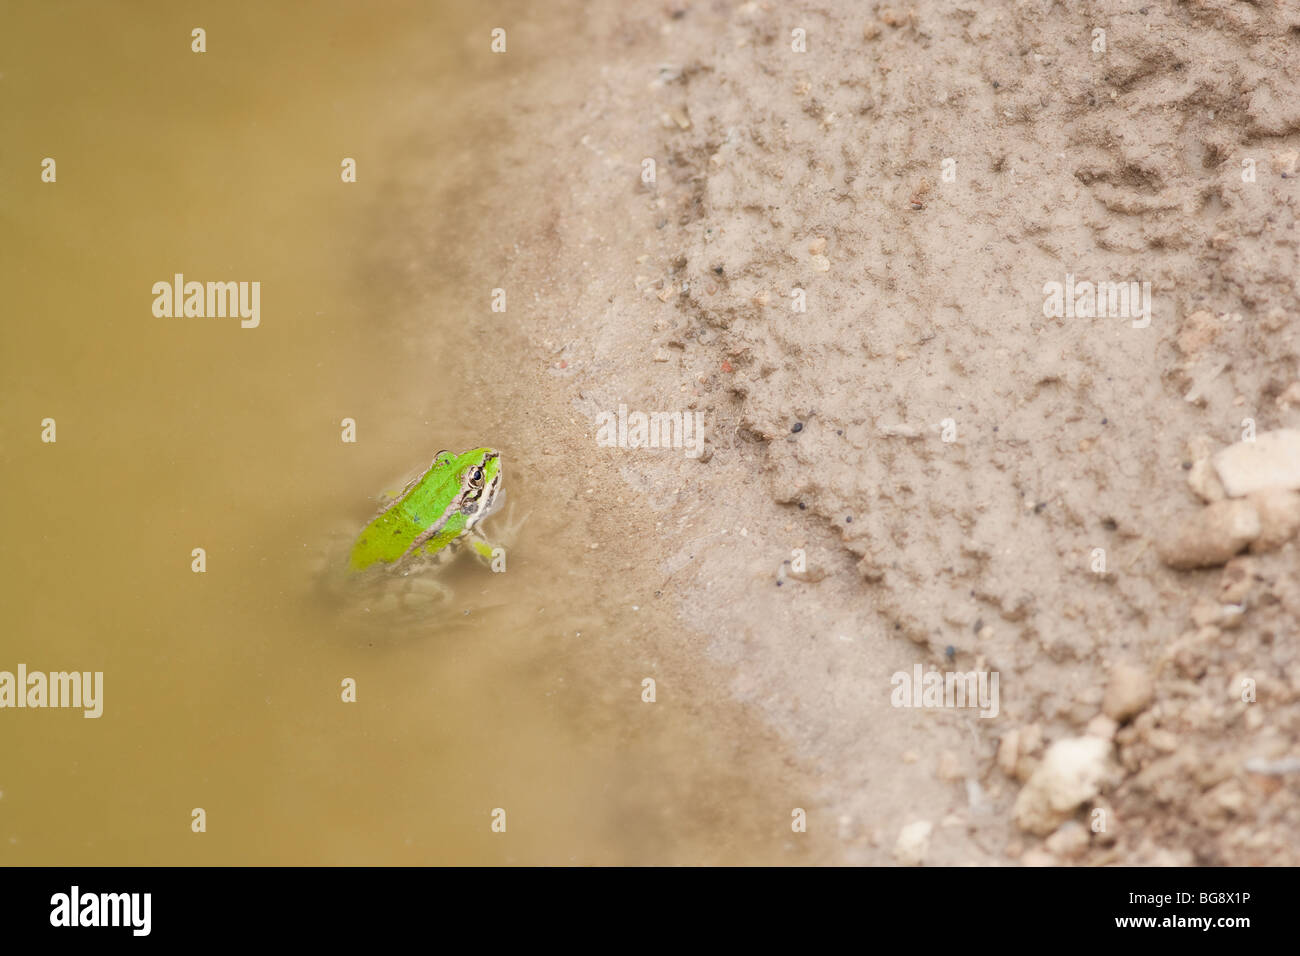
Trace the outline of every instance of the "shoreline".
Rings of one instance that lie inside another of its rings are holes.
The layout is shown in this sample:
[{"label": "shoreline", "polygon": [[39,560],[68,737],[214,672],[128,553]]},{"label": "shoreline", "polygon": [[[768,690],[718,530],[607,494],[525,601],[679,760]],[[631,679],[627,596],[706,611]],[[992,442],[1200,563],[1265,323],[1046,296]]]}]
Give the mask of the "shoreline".
[{"label": "shoreline", "polygon": [[[1151,544],[1184,480],[1181,446],[1232,393],[1189,406],[1170,379],[1169,345],[1207,291],[1204,255],[1172,234],[1207,235],[1192,204],[1157,214],[1120,197],[1124,174],[1108,175],[1088,139],[1090,105],[1079,84],[1122,90],[1125,74],[1072,42],[1075,12],[1036,13],[999,28],[1006,11],[950,12],[922,3],[898,23],[834,6],[812,15],[807,58],[785,51],[775,10],[749,3],[731,13],[692,8],[678,21],[647,11],[594,11],[579,34],[555,38],[526,88],[513,88],[515,153],[505,158],[519,202],[497,240],[510,285],[525,289],[522,328],[556,398],[544,404],[557,418],[569,397],[572,458],[644,500],[656,533],[607,557],[613,567],[657,568],[685,633],[663,635],[683,668],[701,653],[717,671],[704,690],[758,709],[783,736],[785,755],[816,774],[829,862],[910,863],[917,824],[929,824],[922,861],[941,864],[1171,859],[1144,834],[1180,827],[1204,798],[1193,784],[1169,797],[1185,811],[1161,810],[1133,786],[1164,766],[1150,755],[1174,733],[1176,766],[1198,765],[1246,743],[1222,738],[1208,684],[1191,712],[1165,695],[1186,693],[1160,663],[1167,632],[1178,633],[1206,586],[1162,567]],[[1096,800],[1126,822],[1122,833],[1041,843],[1015,825],[1012,807],[1055,741],[1106,733],[1109,783]],[[920,666],[1003,674],[1001,719],[969,723],[889,707],[890,674]],[[1062,260],[1091,279],[1138,279],[1155,287],[1154,321],[1113,328],[1044,316],[1044,282],[1060,279]],[[699,460],[590,447],[600,413],[620,406],[704,415],[709,438]],[[1079,77],[1030,110],[1031,83],[986,59],[989,48],[1012,50],[1028,30]],[[1101,723],[1103,696],[1127,666],[1155,685],[1155,702],[1131,725]],[[1109,98],[1108,126],[1159,137],[1142,91]],[[1257,389],[1289,361],[1285,350],[1240,370],[1237,390]],[[1196,858],[1243,862],[1258,855],[1236,832]],[[941,76],[917,66],[915,50],[941,51],[950,69]],[[1251,802],[1271,799],[1239,768],[1233,774]],[[1089,574],[1089,554],[1109,551],[1110,574]],[[1200,189],[1191,174],[1165,177],[1171,190]],[[1074,137],[1080,149],[1062,164],[1056,146]],[[1163,47],[1147,44],[1142,55],[1157,65]],[[615,59],[591,58],[591,49],[618,49]],[[797,551],[807,569],[788,574]],[[747,731],[719,727],[739,743]]]}]

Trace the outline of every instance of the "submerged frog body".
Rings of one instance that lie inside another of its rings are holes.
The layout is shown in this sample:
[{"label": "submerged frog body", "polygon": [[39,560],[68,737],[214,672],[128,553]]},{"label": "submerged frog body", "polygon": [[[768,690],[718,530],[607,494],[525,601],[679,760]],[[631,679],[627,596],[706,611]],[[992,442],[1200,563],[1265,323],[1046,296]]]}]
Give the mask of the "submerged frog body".
[{"label": "submerged frog body", "polygon": [[443,566],[467,541],[476,557],[489,564],[495,551],[476,526],[493,511],[503,486],[500,454],[491,448],[479,448],[457,455],[447,451],[438,452],[428,470],[414,479],[368,523],[355,540],[349,559],[349,568],[354,574],[383,568],[403,575]]}]

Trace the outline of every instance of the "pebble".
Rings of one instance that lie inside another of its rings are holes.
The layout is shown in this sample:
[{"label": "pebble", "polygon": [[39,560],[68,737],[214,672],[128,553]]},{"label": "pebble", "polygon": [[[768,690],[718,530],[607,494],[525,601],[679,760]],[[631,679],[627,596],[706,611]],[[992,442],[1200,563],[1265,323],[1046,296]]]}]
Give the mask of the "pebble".
[{"label": "pebble", "polygon": [[1207,458],[1194,462],[1187,475],[1188,486],[1200,499],[1208,503],[1223,500],[1226,496],[1226,492],[1211,462]]},{"label": "pebble", "polygon": [[1220,606],[1220,618],[1218,622],[1218,627],[1223,629],[1228,630],[1238,627],[1244,618],[1245,608],[1243,605],[1231,604],[1225,604]]},{"label": "pebble", "polygon": [[1150,732],[1146,737],[1147,743],[1154,749],[1162,753],[1173,753],[1179,748],[1179,738],[1172,732],[1161,727]]},{"label": "pebble", "polygon": [[1232,780],[1212,789],[1211,794],[1216,804],[1227,813],[1233,815],[1240,814],[1245,805],[1246,796],[1240,785]]},{"label": "pebble", "polygon": [[1247,498],[1255,508],[1260,519],[1261,533],[1250,546],[1250,550],[1255,553],[1271,551],[1280,548],[1300,530],[1300,493],[1277,489],[1270,489],[1252,494]]},{"label": "pebble", "polygon": [[1102,700],[1102,710],[1104,715],[1117,723],[1123,723],[1142,711],[1150,704],[1153,694],[1152,682],[1145,668],[1123,663],[1112,666],[1107,687]]},{"label": "pebble", "polygon": [[1069,859],[1073,859],[1082,855],[1089,845],[1089,834],[1083,825],[1076,821],[1068,821],[1063,824],[1046,839],[1044,845],[1047,850],[1056,856]]},{"label": "pebble", "polygon": [[1111,742],[1097,737],[1085,736],[1059,740],[1048,748],[1042,760],[1016,798],[1013,810],[1015,822],[1022,830],[1044,836],[1052,832],[1071,817],[1080,804],[1096,796],[1106,775],[1108,759],[1112,749]]},{"label": "pebble", "polygon": [[1288,409],[1300,406],[1300,382],[1293,382],[1276,398],[1276,403],[1279,408]]},{"label": "pebble", "polygon": [[918,821],[905,825],[900,832],[893,853],[894,858],[903,865],[918,866],[922,864],[929,848],[930,837],[933,830],[933,824],[928,821]]},{"label": "pebble", "polygon": [[1221,450],[1213,456],[1214,466],[1228,496],[1235,498],[1270,489],[1300,490],[1300,429],[1281,429],[1257,434],[1255,441],[1242,441]]},{"label": "pebble", "polygon": [[1114,736],[1118,729],[1118,722],[1103,714],[1098,714],[1089,721],[1085,728],[1085,735],[1111,740]]},{"label": "pebble", "polygon": [[1040,725],[1032,723],[1011,730],[1001,738],[997,759],[999,767],[1006,775],[1023,783],[1028,780],[1037,763],[1036,756],[1042,748],[1042,734]]},{"label": "pebble", "polygon": [[1184,317],[1174,343],[1179,351],[1190,357],[1195,358],[1207,347],[1214,342],[1222,324],[1208,310],[1198,310]]},{"label": "pebble", "polygon": [[1253,559],[1245,556],[1238,556],[1226,564],[1220,578],[1218,600],[1223,604],[1241,604],[1249,595],[1254,583],[1255,568]]},{"label": "pebble", "polygon": [[1219,605],[1219,613],[1218,626],[1229,632],[1235,627],[1239,627],[1245,617],[1245,606],[1236,604]]},{"label": "pebble", "polygon": [[1157,545],[1157,550],[1165,564],[1174,569],[1189,569],[1222,565],[1260,536],[1262,530],[1259,515],[1249,501],[1225,500],[1212,503],[1177,523]]}]

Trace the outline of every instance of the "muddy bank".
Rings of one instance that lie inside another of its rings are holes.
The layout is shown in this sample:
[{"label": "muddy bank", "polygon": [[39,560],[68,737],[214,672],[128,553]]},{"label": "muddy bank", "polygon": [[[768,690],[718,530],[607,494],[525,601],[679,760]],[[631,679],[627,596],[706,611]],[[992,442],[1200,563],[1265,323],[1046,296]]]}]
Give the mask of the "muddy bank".
[{"label": "muddy bank", "polygon": [[[1297,424],[1297,145],[1300,141],[1298,18],[1278,5],[1095,3],[1086,13],[1009,4],[826,5],[799,14],[774,4],[678,4],[586,11],[565,22],[520,10],[509,15],[516,74],[496,86],[511,142],[492,166],[502,185],[473,228],[493,252],[485,266],[510,293],[508,351],[485,357],[493,376],[518,376],[542,446],[562,447],[584,478],[571,486],[598,539],[618,542],[592,569],[643,581],[672,606],[655,652],[684,672],[709,664],[693,692],[748,704],[780,735],[780,759],[811,767],[819,786],[811,821],[834,839],[825,859],[875,862],[1295,862],[1297,776],[1275,763],[1298,748],[1293,540],[1219,570],[1176,571],[1161,559],[1161,532],[1204,506],[1204,461],[1242,438],[1245,418],[1260,432]],[[1045,830],[1012,813],[1018,796],[1058,741],[1101,738],[1096,782]],[[999,714],[891,707],[891,675],[915,666],[1000,674]],[[707,453],[599,447],[597,415],[629,409],[703,414]],[[1104,702],[1128,681],[1144,686],[1135,709]],[[1125,283],[1088,303],[1082,283]],[[1105,811],[1106,831],[1079,830],[1097,808]],[[565,472],[541,450],[536,475]],[[1256,701],[1242,701],[1242,678],[1255,681]],[[724,726],[744,752],[747,729]]]}]

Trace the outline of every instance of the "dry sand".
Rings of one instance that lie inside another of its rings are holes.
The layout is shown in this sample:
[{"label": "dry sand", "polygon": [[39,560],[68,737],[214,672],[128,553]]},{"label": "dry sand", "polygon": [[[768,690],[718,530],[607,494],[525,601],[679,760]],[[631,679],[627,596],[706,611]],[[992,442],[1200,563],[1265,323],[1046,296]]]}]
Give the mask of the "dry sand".
[{"label": "dry sand", "polygon": [[[445,249],[405,249],[412,264],[433,256],[511,294],[508,314],[483,323],[499,347],[485,358],[484,380],[506,382],[536,421],[540,450],[523,466],[573,497],[606,542],[605,567],[658,593],[667,627],[646,634],[668,669],[696,675],[694,692],[740,701],[780,736],[779,761],[801,766],[818,785],[808,805],[827,862],[1241,864],[1300,862],[1300,774],[1281,761],[1300,755],[1297,547],[1287,536],[1222,568],[1176,571],[1161,559],[1164,536],[1203,507],[1209,455],[1239,440],[1247,417],[1262,431],[1300,424],[1297,343],[1300,188],[1300,4],[1271,2],[1031,3],[996,2],[877,5],[829,1],[797,8],[777,3],[655,3],[521,10],[506,25],[510,59],[490,98],[513,145],[461,178],[496,177],[462,249],[492,249],[485,262]],[[709,439],[706,456],[596,447],[596,416],[625,404],[632,410],[702,411]],[[918,665],[1000,673],[1000,714],[892,708],[890,676]],[[1151,321],[1044,315],[1044,283],[1077,280],[1150,282]],[[1101,776],[1065,809],[1033,817],[1054,761],[1073,759],[1052,744],[1085,735]],[[1243,677],[1255,681],[1256,702],[1242,702]],[[655,183],[643,182],[643,159],[655,160]],[[783,564],[804,549],[808,572]]]}]

